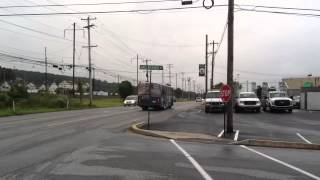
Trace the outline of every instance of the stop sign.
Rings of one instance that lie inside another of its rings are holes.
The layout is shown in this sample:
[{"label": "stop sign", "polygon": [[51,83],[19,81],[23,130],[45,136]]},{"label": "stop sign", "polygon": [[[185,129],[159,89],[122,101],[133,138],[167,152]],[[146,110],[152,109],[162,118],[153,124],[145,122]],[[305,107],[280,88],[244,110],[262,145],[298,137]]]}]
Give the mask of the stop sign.
[{"label": "stop sign", "polygon": [[223,85],[220,90],[220,97],[223,101],[224,102],[229,102],[231,98],[231,87],[228,85]]}]

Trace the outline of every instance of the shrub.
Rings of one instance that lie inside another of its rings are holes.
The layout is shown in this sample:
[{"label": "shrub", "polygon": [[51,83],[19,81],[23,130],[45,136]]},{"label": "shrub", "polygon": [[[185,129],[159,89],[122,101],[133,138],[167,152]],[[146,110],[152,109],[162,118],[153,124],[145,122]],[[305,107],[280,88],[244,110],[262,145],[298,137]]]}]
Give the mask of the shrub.
[{"label": "shrub", "polygon": [[10,103],[10,97],[8,95],[4,94],[0,94],[0,108],[2,108],[7,107]]},{"label": "shrub", "polygon": [[9,96],[13,99],[25,99],[29,97],[29,93],[27,92],[27,88],[23,86],[14,85],[13,87],[12,85],[12,87],[8,93],[8,97]]}]

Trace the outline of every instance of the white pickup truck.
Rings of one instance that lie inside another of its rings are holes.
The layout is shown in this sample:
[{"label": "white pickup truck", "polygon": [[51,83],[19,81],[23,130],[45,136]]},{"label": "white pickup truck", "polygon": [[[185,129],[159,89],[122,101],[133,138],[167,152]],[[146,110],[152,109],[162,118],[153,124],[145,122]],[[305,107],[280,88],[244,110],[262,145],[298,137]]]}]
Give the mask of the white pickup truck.
[{"label": "white pickup truck", "polygon": [[215,111],[218,110],[220,111],[224,109],[224,104],[221,98],[220,97],[220,90],[211,90],[213,91],[208,91],[205,98],[205,113],[207,113],[211,111]]},{"label": "white pickup truck", "polygon": [[276,110],[286,110],[291,113],[293,108],[293,104],[292,99],[291,99],[287,96],[286,92],[276,91],[270,91],[268,94],[267,98],[266,96],[263,102],[263,110],[266,111],[268,110],[272,112]]}]

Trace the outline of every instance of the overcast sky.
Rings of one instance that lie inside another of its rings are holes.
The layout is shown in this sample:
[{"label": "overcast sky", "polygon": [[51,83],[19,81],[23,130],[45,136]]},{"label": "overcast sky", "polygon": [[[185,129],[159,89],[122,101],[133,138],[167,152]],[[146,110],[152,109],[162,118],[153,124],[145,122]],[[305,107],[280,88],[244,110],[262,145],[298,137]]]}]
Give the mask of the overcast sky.
[{"label": "overcast sky", "polygon": [[[227,7],[215,7],[208,10],[203,8],[199,9],[164,12],[104,14],[91,14],[98,19],[93,22],[96,26],[92,33],[92,44],[99,47],[94,48],[92,56],[94,65],[111,71],[107,74],[97,72],[96,77],[110,81],[115,81],[116,77],[110,77],[108,74],[121,75],[121,80],[135,78],[136,64],[131,58],[135,58],[137,53],[143,58],[151,59],[153,64],[173,64],[172,73],[172,83],[175,87],[175,77],[174,73],[178,73],[178,86],[181,86],[181,72],[185,72],[184,76],[189,77],[203,87],[204,79],[198,76],[198,64],[205,63],[205,34],[208,34],[210,42],[214,40],[219,42],[227,17]],[[306,76],[307,74],[320,75],[319,69],[320,65],[319,56],[320,36],[319,38],[320,18],[241,11],[236,11],[235,16],[235,49],[234,53],[235,70],[235,78],[241,82],[252,81],[260,82],[264,81],[275,83],[283,77],[298,76]],[[36,59],[43,60],[44,56],[44,47],[47,47],[49,61],[62,63],[72,63],[72,42],[64,39],[64,29],[72,28],[72,23],[76,22],[79,29],[87,23],[80,20],[87,15],[78,15],[68,16],[60,15],[58,16],[48,16],[0,17],[0,52]],[[60,7],[48,8],[30,8],[0,9],[0,14],[17,13],[34,13],[96,11],[123,10],[182,7],[180,2],[164,2],[158,3],[93,6],[74,6],[67,8]],[[305,8],[320,8],[320,2],[316,0],[236,0],[236,4],[241,4],[294,7]],[[225,36],[220,49],[216,57],[215,82],[226,81],[227,46],[227,36]],[[1,0],[0,6],[17,5],[88,3],[89,1],[81,0]],[[87,49],[81,47],[87,40],[87,32],[84,37],[82,31],[77,31],[77,64],[88,65]],[[4,58],[0,57],[2,66],[12,67],[43,72],[44,67],[38,66],[23,65],[14,61],[4,62]],[[56,38],[11,25],[2,21],[9,22],[60,37]],[[154,72],[154,81],[161,83],[161,72]],[[90,2],[119,2],[115,0],[94,0]],[[72,39],[72,31],[66,31],[66,39]],[[227,0],[216,0],[215,4],[227,4]],[[84,70],[77,70],[77,74],[84,75],[88,73]],[[145,76],[142,70],[138,78],[145,81]],[[165,82],[169,83],[168,70],[166,69]],[[203,0],[199,0],[194,6],[201,6]],[[48,72],[61,73],[50,68]],[[64,70],[63,74],[70,74],[70,70]],[[317,13],[308,11],[301,11],[305,13]]]}]

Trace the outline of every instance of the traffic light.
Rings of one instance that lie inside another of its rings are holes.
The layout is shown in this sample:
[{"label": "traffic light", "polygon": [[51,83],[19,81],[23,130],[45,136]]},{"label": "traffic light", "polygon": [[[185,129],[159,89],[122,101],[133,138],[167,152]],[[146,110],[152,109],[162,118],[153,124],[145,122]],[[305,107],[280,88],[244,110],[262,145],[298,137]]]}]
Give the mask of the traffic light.
[{"label": "traffic light", "polygon": [[193,1],[191,0],[181,0],[182,5],[189,5],[193,4]]}]

